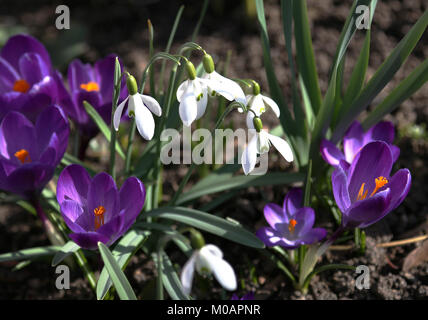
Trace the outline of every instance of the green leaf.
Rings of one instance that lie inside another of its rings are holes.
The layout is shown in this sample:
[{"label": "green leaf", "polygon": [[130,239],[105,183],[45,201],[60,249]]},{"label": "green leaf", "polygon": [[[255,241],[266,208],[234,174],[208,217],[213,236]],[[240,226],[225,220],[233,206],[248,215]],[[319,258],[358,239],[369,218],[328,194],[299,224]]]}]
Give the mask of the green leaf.
[{"label": "green leaf", "polygon": [[213,173],[206,177],[196,184],[187,192],[182,194],[177,200],[177,204],[181,204],[200,197],[204,195],[225,191],[248,188],[252,186],[280,185],[284,185],[296,182],[304,181],[305,175],[300,173],[271,172],[264,175],[233,176],[230,172],[224,173]]},{"label": "green leaf", "polygon": [[315,123],[315,117],[309,96],[303,80],[300,74],[299,77],[299,82],[302,94],[303,104],[303,106],[305,111],[306,119],[310,130],[312,133]]},{"label": "green leaf", "polygon": [[428,24],[428,11],[426,11],[419,19],[412,28],[394,49],[388,57],[382,64],[358,96],[353,102],[349,108],[348,112],[339,121],[332,138],[332,142],[335,143],[341,139],[344,133],[355,118],[366,108],[393,77],[410,54],[424,32]]},{"label": "green leaf", "polygon": [[110,251],[102,242],[98,242],[98,247],[99,249],[106,268],[121,300],[137,300],[135,294],[126,277]]},{"label": "green leaf", "polygon": [[[116,245],[112,252],[113,256],[116,261],[118,266],[123,270],[130,259],[135,253],[147,237],[147,232],[143,231],[135,230],[131,229]],[[98,280],[96,289],[97,299],[99,300],[103,299],[106,294],[111,287],[112,283],[108,270],[104,267],[102,271]]]},{"label": "green leaf", "polygon": [[73,164],[78,164],[84,167],[89,173],[92,176],[96,174],[96,171],[90,167],[85,163],[81,161],[77,158],[73,156],[68,153],[65,153],[63,159],[62,157],[61,163],[65,166],[67,166]]},{"label": "green leaf", "polygon": [[72,241],[68,241],[55,255],[52,261],[52,266],[56,266],[57,265],[66,258],[66,257],[80,249],[80,246],[76,244],[76,243]]},{"label": "green leaf", "polygon": [[173,300],[190,300],[189,295],[185,294],[180,280],[167,254],[162,251],[161,267],[162,269],[162,282],[165,289]]},{"label": "green leaf", "polygon": [[298,70],[302,77],[309,95],[311,103],[315,113],[317,113],[321,106],[321,94],[319,86],[317,72],[314,55],[307,12],[306,0],[293,1],[294,30],[296,49],[296,54]]},{"label": "green leaf", "polygon": [[[210,214],[197,210],[181,207],[162,207],[142,214],[142,218],[151,217],[168,219],[183,223],[227,239],[250,247],[259,248],[263,248],[264,244],[252,233],[248,231],[238,224]],[[134,226],[138,228],[138,223]]]},{"label": "green leaf", "polygon": [[[107,140],[109,143],[111,138],[111,134],[110,129],[98,113],[91,104],[86,101],[82,101],[86,111],[93,120],[97,125],[100,130]],[[116,150],[119,155],[122,159],[125,159],[125,155],[122,150],[118,142],[116,142]]]},{"label": "green leaf", "polygon": [[423,86],[428,80],[428,59],[427,59],[412,71],[413,72],[397,86],[367,117],[362,124],[365,131],[382,119],[386,114],[390,113],[415,92]]},{"label": "green leaf", "polygon": [[47,246],[43,247],[38,247],[26,249],[24,249],[13,252],[8,253],[0,254],[0,262],[10,261],[29,260],[45,256],[53,255],[61,249],[61,246]]}]

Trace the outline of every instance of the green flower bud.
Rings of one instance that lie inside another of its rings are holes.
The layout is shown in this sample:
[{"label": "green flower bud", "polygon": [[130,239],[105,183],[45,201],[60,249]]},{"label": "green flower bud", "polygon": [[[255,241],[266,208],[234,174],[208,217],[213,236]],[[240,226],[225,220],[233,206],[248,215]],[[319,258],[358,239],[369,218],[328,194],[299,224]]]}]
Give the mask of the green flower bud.
[{"label": "green flower bud", "polygon": [[205,246],[205,242],[204,238],[200,232],[194,229],[191,229],[191,243],[193,248],[195,249],[199,249]]},{"label": "green flower bud", "polygon": [[212,58],[211,55],[207,54],[206,53],[203,57],[203,65],[204,69],[208,74],[212,73],[215,69],[215,66]]},{"label": "green flower bud", "polygon": [[253,119],[253,123],[255,128],[257,132],[260,132],[262,130],[263,126],[261,119],[258,117],[254,117]]},{"label": "green flower bud", "polygon": [[135,77],[128,73],[126,82],[129,95],[135,95],[138,91],[138,87],[137,82],[135,78]]},{"label": "green flower bud", "polygon": [[252,81],[253,83],[253,95],[257,95],[260,94],[260,87],[258,83],[254,81]]},{"label": "green flower bud", "polygon": [[194,66],[192,62],[188,61],[186,63],[186,69],[188,76],[190,80],[194,80],[196,77],[196,71]]}]

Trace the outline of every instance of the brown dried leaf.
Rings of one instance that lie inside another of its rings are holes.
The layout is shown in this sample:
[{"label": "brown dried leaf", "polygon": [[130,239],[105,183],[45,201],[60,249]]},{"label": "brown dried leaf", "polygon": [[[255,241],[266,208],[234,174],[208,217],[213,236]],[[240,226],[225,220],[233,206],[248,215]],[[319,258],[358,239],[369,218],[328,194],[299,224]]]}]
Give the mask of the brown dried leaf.
[{"label": "brown dried leaf", "polygon": [[428,240],[427,240],[423,242],[421,246],[415,249],[408,254],[404,261],[403,266],[403,270],[404,272],[408,272],[411,268],[421,265],[423,262],[428,261]]}]

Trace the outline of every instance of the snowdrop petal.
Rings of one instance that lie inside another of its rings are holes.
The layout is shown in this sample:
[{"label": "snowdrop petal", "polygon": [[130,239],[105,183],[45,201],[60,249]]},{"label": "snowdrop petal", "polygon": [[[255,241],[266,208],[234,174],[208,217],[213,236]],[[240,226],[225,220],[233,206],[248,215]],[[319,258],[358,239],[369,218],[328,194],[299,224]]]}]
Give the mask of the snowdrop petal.
[{"label": "snowdrop petal", "polygon": [[257,149],[258,153],[263,154],[269,151],[270,147],[269,139],[269,135],[266,131],[262,130],[258,135],[257,144]]},{"label": "snowdrop petal", "polygon": [[256,164],[257,158],[257,134],[254,134],[252,138],[250,140],[247,146],[243,152],[241,158],[241,162],[245,175],[247,175],[252,171],[254,170]]},{"label": "snowdrop petal", "polygon": [[280,114],[280,110],[276,102],[270,98],[266,96],[261,95],[264,102],[266,104],[270,107],[278,118],[279,118]]},{"label": "snowdrop petal", "polygon": [[154,119],[152,114],[146,106],[145,106],[140,98],[137,98],[139,99],[135,101],[135,116],[136,124],[138,131],[142,137],[146,140],[150,140],[152,139],[154,134],[155,124]]},{"label": "snowdrop petal", "polygon": [[247,112],[246,122],[248,130],[249,129],[253,129],[255,130],[253,119],[254,119],[254,114],[251,112]]},{"label": "snowdrop petal", "polygon": [[190,295],[193,280],[195,267],[195,263],[197,252],[195,252],[185,264],[183,267],[180,279],[185,293]]},{"label": "snowdrop petal", "polygon": [[202,96],[199,96],[199,101],[197,101],[197,115],[195,120],[200,119],[204,114],[206,110],[208,101],[208,94],[207,90],[203,90],[202,92]]},{"label": "snowdrop petal", "polygon": [[254,96],[249,104],[251,109],[255,112],[257,116],[259,116],[263,113],[265,112],[265,107],[261,94],[257,94],[259,95]]},{"label": "snowdrop petal", "polygon": [[128,97],[121,103],[120,103],[116,110],[114,114],[113,122],[115,130],[118,131],[119,126],[123,110],[125,106],[126,102],[127,102],[129,97]]},{"label": "snowdrop petal", "polygon": [[197,104],[196,97],[190,85],[187,89],[183,96],[179,106],[179,114],[182,121],[185,126],[190,126],[197,116]]},{"label": "snowdrop petal", "polygon": [[140,94],[140,96],[143,102],[148,109],[154,114],[159,117],[160,116],[162,115],[162,110],[157,100],[150,96]]},{"label": "snowdrop petal", "polygon": [[177,101],[180,102],[189,85],[191,80],[186,80],[179,86],[176,93]]},{"label": "snowdrop petal", "polygon": [[269,138],[270,141],[273,145],[278,151],[288,162],[292,162],[294,158],[293,153],[288,143],[284,140],[276,136],[269,134],[267,134]]},{"label": "snowdrop petal", "polygon": [[220,257],[218,258],[223,258],[223,251],[222,253],[221,249],[214,245],[210,244],[203,246],[203,249],[208,251],[215,256]]},{"label": "snowdrop petal", "polygon": [[231,265],[227,262],[221,258],[213,254],[204,246],[200,251],[199,255],[209,264],[211,271],[214,275],[214,276],[223,288],[230,291],[236,290],[237,286],[237,282],[235,273]]}]

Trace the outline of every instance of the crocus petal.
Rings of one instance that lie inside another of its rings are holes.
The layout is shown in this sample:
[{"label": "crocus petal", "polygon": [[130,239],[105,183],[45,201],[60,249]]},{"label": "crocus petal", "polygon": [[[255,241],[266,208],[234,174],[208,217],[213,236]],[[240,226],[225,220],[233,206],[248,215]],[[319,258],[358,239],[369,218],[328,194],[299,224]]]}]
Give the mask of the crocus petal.
[{"label": "crocus petal", "polygon": [[257,134],[254,134],[247,146],[243,152],[241,158],[241,162],[245,175],[248,175],[255,167],[257,160]]},{"label": "crocus petal", "polygon": [[[113,94],[114,80],[115,63],[117,55],[111,54],[98,61],[94,64],[94,70],[99,87],[100,91],[99,91],[103,99],[103,103],[110,102],[111,105],[111,98]],[[122,63],[120,59],[119,60],[120,69],[122,72]]]},{"label": "crocus petal", "polygon": [[[135,103],[135,118],[136,124],[138,131],[142,137],[146,140],[151,140],[153,137],[155,128],[155,124],[153,116],[151,112],[146,107],[143,103],[140,97],[136,96]],[[129,99],[133,99],[133,95],[132,97]]]},{"label": "crocus petal", "polygon": [[411,175],[409,169],[400,169],[392,176],[387,186],[391,191],[389,195],[389,206],[387,210],[388,212],[393,210],[398,207],[407,195],[410,189],[411,185]]},{"label": "crocus petal", "polygon": [[20,77],[16,70],[4,59],[0,56],[0,93],[4,93],[8,92],[13,88],[15,81],[19,79]]},{"label": "crocus petal", "polygon": [[109,240],[106,244],[106,245],[110,245],[116,241],[126,230],[124,227],[124,215],[122,214],[118,214],[112,218],[98,229],[97,232],[109,238]]},{"label": "crocus petal", "polygon": [[292,162],[294,158],[292,150],[288,143],[284,140],[274,135],[270,134],[268,134],[269,139],[272,144],[278,151],[288,162]]},{"label": "crocus petal", "polygon": [[343,141],[345,158],[348,163],[352,162],[355,156],[364,145],[364,133],[362,128],[359,122],[354,121],[348,129],[344,136]]},{"label": "crocus petal", "polygon": [[329,141],[325,139],[322,139],[320,146],[320,151],[323,158],[326,162],[333,166],[337,166],[338,165],[340,160],[345,160],[345,156],[344,155],[334,144]]},{"label": "crocus petal", "polygon": [[192,285],[195,267],[195,263],[197,252],[195,252],[185,264],[183,267],[180,278],[183,288],[183,289],[186,294],[190,294]]},{"label": "crocus petal", "polygon": [[83,116],[84,111],[79,109],[76,104],[73,103],[71,96],[67,90],[64,85],[63,78],[59,71],[55,70],[52,76],[54,81],[56,82],[57,88],[56,93],[57,93],[55,101],[64,111],[70,118],[80,123],[83,119],[87,119],[87,115]]},{"label": "crocus petal", "polygon": [[358,201],[352,204],[350,208],[342,216],[342,225],[346,228],[357,228],[355,227],[363,228],[368,226],[376,222],[384,217],[388,213],[386,209],[387,209],[389,203],[388,198],[389,200],[390,189],[386,189],[377,193],[371,197],[367,198],[368,199]]},{"label": "crocus petal", "polygon": [[323,228],[314,228],[309,231],[301,238],[302,244],[312,244],[316,242],[318,242],[325,238],[327,234],[327,230]]},{"label": "crocus petal", "polygon": [[261,95],[264,102],[266,104],[269,106],[278,118],[280,117],[280,110],[278,106],[274,100],[266,96],[262,95]]},{"label": "crocus petal", "polygon": [[157,100],[150,96],[140,94],[140,96],[143,102],[148,109],[154,114],[159,117],[162,115],[162,110]]},{"label": "crocus petal", "polygon": [[339,165],[334,171],[331,178],[332,180],[332,184],[333,194],[337,205],[342,213],[346,212],[351,204],[351,200],[349,194],[347,184],[347,176],[345,170]]},{"label": "crocus petal", "polygon": [[269,227],[261,227],[256,233],[256,235],[266,246],[270,247],[278,245],[282,246],[289,249],[292,249],[297,247],[296,243],[297,242],[288,240],[282,237],[283,236],[273,229]]},{"label": "crocus petal", "polygon": [[57,188],[57,200],[59,204],[66,200],[72,200],[78,203],[80,206],[85,207],[87,203],[87,197],[90,183],[91,179],[87,171],[81,166],[76,164],[73,164],[66,167],[61,173],[58,179]]},{"label": "crocus petal", "polygon": [[392,168],[392,155],[388,144],[381,141],[375,141],[377,142],[372,142],[363,147],[352,163],[348,175],[348,187],[350,198],[352,202],[356,201],[360,189],[363,183],[365,183],[365,188],[370,193],[375,189],[375,179],[381,176],[388,178]]},{"label": "crocus petal", "polygon": [[288,217],[284,214],[283,209],[281,207],[274,203],[268,203],[264,208],[264,215],[266,220],[272,228],[277,229],[275,228],[276,224],[288,223],[289,221]]},{"label": "crocus petal", "polygon": [[302,209],[302,200],[303,192],[301,188],[291,188],[284,198],[283,207],[283,211],[288,220],[292,218],[301,207]]},{"label": "crocus petal", "polygon": [[315,220],[315,213],[313,209],[308,207],[304,207],[300,209],[295,213],[294,218],[297,222],[296,226],[295,227],[294,233],[296,237],[299,237],[304,235],[311,230],[314,224]]},{"label": "crocus petal", "polygon": [[83,64],[78,58],[69,63],[67,74],[69,86],[71,91],[77,91],[81,90],[80,84],[85,84],[89,82],[96,82],[97,80],[95,76],[94,70],[90,64]]},{"label": "crocus petal", "polygon": [[102,172],[94,176],[89,186],[88,195],[88,205],[87,205],[89,213],[93,216],[94,209],[98,208],[99,206],[103,206],[105,209],[104,219],[105,223],[118,214],[119,210],[119,197],[117,189],[114,181],[111,176],[104,172]]},{"label": "crocus petal", "polygon": [[383,121],[378,123],[374,126],[369,129],[364,135],[364,143],[366,144],[372,141],[378,140],[383,141],[391,145],[394,141],[395,134],[394,130],[394,126],[391,122],[387,121]]},{"label": "crocus petal", "polygon": [[43,60],[41,56],[35,53],[26,53],[19,58],[20,73],[26,81],[32,85],[36,83],[41,81],[44,77],[50,75],[50,69],[51,69],[50,65],[46,65]]},{"label": "crocus petal", "polygon": [[207,261],[214,276],[223,288],[230,291],[236,290],[237,286],[237,282],[235,273],[233,269],[229,263],[221,258],[213,254],[208,250],[204,247],[199,250],[199,257],[203,257],[203,259]]},{"label": "crocus petal", "polygon": [[76,201],[70,200],[64,200],[64,201],[60,203],[60,207],[62,216],[66,224],[70,229],[72,232],[77,233],[82,233],[86,232],[87,228],[87,226],[81,226],[77,223],[75,222],[84,214],[84,210]]},{"label": "crocus petal", "polygon": [[109,242],[109,238],[99,233],[95,232],[86,232],[84,233],[73,233],[68,236],[77,244],[81,247],[85,249],[93,250],[98,248],[98,242],[101,242],[105,244]]},{"label": "crocus petal", "polygon": [[125,100],[120,103],[115,111],[113,118],[113,122],[115,130],[118,131],[120,122],[122,116],[123,110],[129,98],[128,96]]},{"label": "crocus petal", "polygon": [[124,224],[124,229],[128,229],[134,222],[136,218],[141,211],[143,207],[145,200],[146,194],[144,186],[142,182],[138,179],[134,177],[130,177],[125,181],[120,190],[119,195],[120,202],[120,206],[119,210],[126,212]]},{"label": "crocus petal", "polygon": [[396,162],[400,154],[400,148],[394,145],[390,145],[391,152],[392,154],[392,158],[394,163]]},{"label": "crocus petal", "polygon": [[184,93],[181,97],[181,100],[179,106],[179,114],[182,121],[185,126],[190,126],[197,116],[197,103],[195,94],[192,89],[192,85],[189,85]]},{"label": "crocus petal", "polygon": [[15,70],[19,70],[19,60],[22,55],[26,53],[31,52],[36,53],[41,56],[45,64],[50,66],[51,62],[47,51],[43,45],[36,39],[28,35],[22,34],[11,37],[3,47],[0,54],[2,58],[9,62],[15,69]]}]

